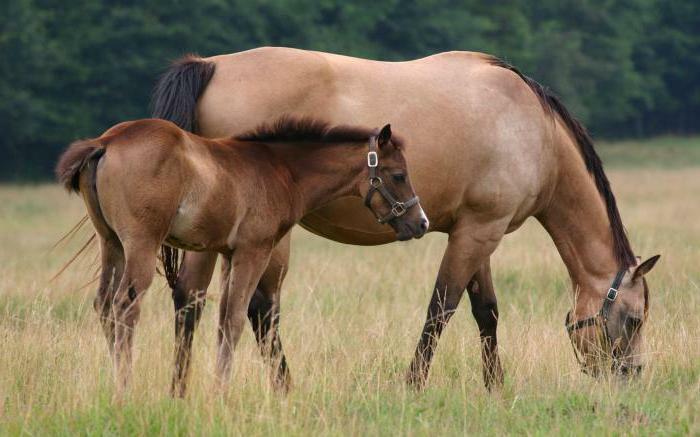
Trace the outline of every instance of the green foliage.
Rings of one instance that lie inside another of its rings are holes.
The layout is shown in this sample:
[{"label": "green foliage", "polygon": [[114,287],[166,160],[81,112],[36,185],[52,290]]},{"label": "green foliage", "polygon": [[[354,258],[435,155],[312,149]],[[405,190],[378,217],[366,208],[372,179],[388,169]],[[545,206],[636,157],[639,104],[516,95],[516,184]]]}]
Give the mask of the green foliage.
[{"label": "green foliage", "polygon": [[68,4],[54,0],[6,0],[0,8],[4,20],[0,24],[0,154],[0,179],[47,177],[59,151],[74,138],[96,135],[118,121],[147,116],[151,86],[169,61],[189,51],[207,55],[239,51],[263,45],[285,45],[390,60],[404,60],[447,50],[472,50],[492,53],[505,59],[562,96],[572,111],[600,136],[631,136],[698,131],[700,102],[700,3],[681,0],[563,0],[482,2],[475,0],[422,1],[382,0],[339,1],[271,0],[132,1],[76,0]]}]

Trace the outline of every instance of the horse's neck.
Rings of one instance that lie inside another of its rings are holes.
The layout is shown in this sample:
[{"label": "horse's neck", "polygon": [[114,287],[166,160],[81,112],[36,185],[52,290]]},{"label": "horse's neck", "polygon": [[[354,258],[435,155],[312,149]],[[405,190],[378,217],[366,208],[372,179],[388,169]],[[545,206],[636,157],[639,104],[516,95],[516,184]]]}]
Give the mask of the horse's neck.
[{"label": "horse's neck", "polygon": [[308,212],[343,196],[358,195],[357,188],[358,178],[366,166],[366,162],[356,146],[349,144],[336,144],[328,146],[314,145],[284,146],[278,148],[278,153],[283,164],[290,174],[292,182],[290,188],[294,202],[293,209],[295,217],[299,219]]},{"label": "horse's neck", "polygon": [[582,295],[592,295],[597,298],[605,291],[610,277],[615,276],[618,266],[613,250],[613,237],[605,205],[576,149],[572,148],[561,153],[558,165],[558,176],[551,200],[546,209],[537,216],[553,240],[567,268],[575,289]]}]

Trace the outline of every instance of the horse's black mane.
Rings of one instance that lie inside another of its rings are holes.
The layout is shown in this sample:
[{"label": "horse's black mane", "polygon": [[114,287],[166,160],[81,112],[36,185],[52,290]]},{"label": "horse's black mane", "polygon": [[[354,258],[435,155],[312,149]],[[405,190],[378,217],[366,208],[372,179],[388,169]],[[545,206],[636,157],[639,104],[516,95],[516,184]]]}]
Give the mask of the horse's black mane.
[{"label": "horse's black mane", "polygon": [[[377,130],[363,127],[343,125],[333,126],[327,122],[307,117],[297,117],[286,115],[271,123],[264,123],[252,130],[236,136],[235,139],[242,141],[269,142],[341,143],[354,142],[364,143],[372,136],[377,134]],[[396,136],[392,135],[392,143],[399,148],[402,142]]]},{"label": "horse's black mane", "polygon": [[528,85],[538,98],[546,112],[559,116],[576,140],[588,171],[593,176],[597,189],[605,203],[613,238],[614,253],[620,268],[627,268],[636,264],[636,260],[630,244],[617,207],[615,197],[612,191],[607,177],[604,171],[602,162],[595,150],[592,139],[583,125],[573,117],[558,97],[552,92],[511,65],[495,57],[488,56],[487,61],[492,65],[509,70],[516,74]]}]

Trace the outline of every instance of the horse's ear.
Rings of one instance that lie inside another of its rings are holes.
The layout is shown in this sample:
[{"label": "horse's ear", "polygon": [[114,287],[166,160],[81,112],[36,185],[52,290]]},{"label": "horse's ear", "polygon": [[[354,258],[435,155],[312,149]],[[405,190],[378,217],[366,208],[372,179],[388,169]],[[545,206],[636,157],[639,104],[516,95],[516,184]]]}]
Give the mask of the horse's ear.
[{"label": "horse's ear", "polygon": [[377,143],[380,149],[381,148],[385,146],[385,145],[389,143],[390,140],[392,135],[391,128],[390,124],[386,124],[380,131],[378,135],[377,136]]},{"label": "horse's ear", "polygon": [[659,259],[661,255],[655,255],[640,264],[636,267],[632,276],[633,280],[640,278],[649,272],[655,265]]}]

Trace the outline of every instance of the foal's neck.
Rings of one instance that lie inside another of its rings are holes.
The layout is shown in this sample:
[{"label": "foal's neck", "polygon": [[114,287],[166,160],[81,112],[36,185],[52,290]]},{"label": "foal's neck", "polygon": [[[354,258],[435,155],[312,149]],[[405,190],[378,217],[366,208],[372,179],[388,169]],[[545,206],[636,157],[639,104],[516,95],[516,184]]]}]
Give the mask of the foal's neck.
[{"label": "foal's neck", "polygon": [[599,300],[610,285],[610,279],[620,269],[613,250],[613,236],[605,204],[575,147],[569,149],[562,151],[558,164],[558,179],[550,202],[545,210],[538,214],[538,218],[551,236],[567,268],[575,290],[579,292],[579,297],[595,300],[594,305],[599,305]]},{"label": "foal's neck", "polygon": [[293,182],[290,188],[292,192],[292,208],[295,219],[299,221],[306,213],[341,197],[354,195],[359,196],[358,183],[366,167],[366,150],[359,144],[353,143],[331,144],[327,145],[314,143],[299,145],[280,145],[276,151],[290,175]]}]

